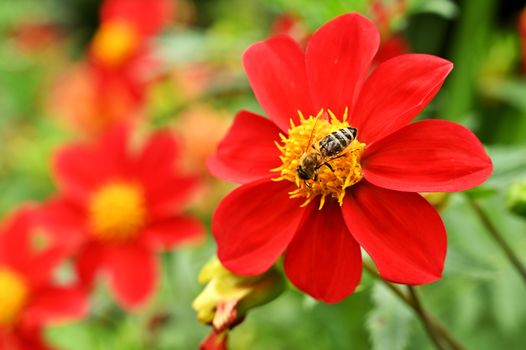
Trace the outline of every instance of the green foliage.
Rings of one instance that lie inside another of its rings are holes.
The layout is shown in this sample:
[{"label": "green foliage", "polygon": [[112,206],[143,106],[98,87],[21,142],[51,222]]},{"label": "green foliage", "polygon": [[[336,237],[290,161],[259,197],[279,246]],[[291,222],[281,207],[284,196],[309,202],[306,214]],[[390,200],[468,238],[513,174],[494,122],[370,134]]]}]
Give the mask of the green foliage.
[{"label": "green foliage", "polygon": [[[494,165],[493,175],[485,184],[464,194],[454,194],[442,214],[448,233],[448,251],[443,280],[420,288],[424,304],[469,349],[522,349],[526,343],[526,286],[492,239],[467,201],[467,196],[479,203],[522,261],[526,264],[526,220],[510,213],[505,205],[504,193],[513,184],[526,178],[526,80],[519,68],[520,50],[514,19],[494,20],[505,2],[491,1],[410,0],[408,12],[392,25],[409,40],[410,47],[417,52],[433,53],[451,59],[456,67],[437,98],[421,117],[437,117],[459,121],[476,131],[485,143]],[[97,23],[97,0],[0,0],[0,213],[2,217],[22,202],[44,200],[55,192],[49,163],[54,150],[72,137],[47,109],[46,100],[56,77],[72,64],[70,52],[75,51],[80,59]],[[278,16],[285,13],[297,16],[308,34],[328,20],[343,13],[357,11],[370,15],[366,0],[181,1],[181,13],[188,5],[191,19],[174,25],[153,42],[155,53],[167,65],[166,76],[174,68],[183,70],[194,63],[205,64],[213,73],[212,82],[201,95],[189,100],[183,91],[174,91],[171,81],[158,83],[153,87],[146,129],[170,125],[177,119],[176,115],[197,103],[226,111],[232,116],[242,108],[264,113],[251,92],[241,64],[242,53],[253,42],[268,37]],[[317,349],[415,349],[431,349],[432,345],[414,314],[387,289],[364,272],[362,283],[356,293],[337,305],[318,303],[291,287],[279,299],[248,313],[246,320],[230,333],[232,349]],[[161,276],[156,295],[146,307],[131,314],[117,308],[105,287],[98,287],[91,299],[91,313],[84,321],[50,328],[46,335],[53,344],[65,350],[143,350],[195,349],[211,328],[198,323],[190,304],[201,289],[196,277],[202,266],[215,252],[214,240],[210,236],[204,244],[185,248],[159,256]],[[51,53],[37,52],[25,53],[18,49],[14,34],[19,24],[31,20],[55,23],[68,34]],[[210,226],[210,213],[202,214],[205,225]]]},{"label": "green foliage", "polygon": [[372,290],[372,297],[374,305],[368,316],[367,325],[374,350],[399,350],[406,349],[408,344],[411,330],[411,324],[414,319],[414,315],[410,309],[402,302],[385,286],[380,282],[376,282]]}]

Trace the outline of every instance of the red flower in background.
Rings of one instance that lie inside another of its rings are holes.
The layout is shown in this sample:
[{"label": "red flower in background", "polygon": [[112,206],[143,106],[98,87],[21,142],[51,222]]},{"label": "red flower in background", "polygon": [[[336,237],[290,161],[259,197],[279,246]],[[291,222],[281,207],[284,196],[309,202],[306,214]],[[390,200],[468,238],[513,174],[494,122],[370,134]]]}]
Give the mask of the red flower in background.
[{"label": "red flower in background", "polygon": [[374,20],[379,29],[381,41],[378,51],[373,61],[373,65],[376,65],[396,56],[410,52],[409,44],[403,35],[392,31],[392,22],[398,17],[402,16],[406,12],[407,4],[407,0],[396,0],[392,1],[380,0],[371,0],[370,5]]},{"label": "red flower in background", "polygon": [[[73,94],[73,101],[72,111],[68,113],[68,117],[80,123],[79,129],[95,133],[101,133],[109,129],[112,125],[125,119],[137,118],[141,115],[149,84],[159,75],[159,63],[152,57],[150,41],[156,35],[168,24],[173,15],[173,2],[166,0],[105,0],[102,5],[100,15],[100,25],[91,43],[88,64],[75,69],[88,74],[79,82],[79,74],[72,78],[70,71],[64,78],[66,86],[59,91],[54,105],[72,103],[68,101],[61,102],[60,99],[67,99],[60,93]],[[80,106],[75,103],[79,96],[87,102]],[[76,83],[73,93],[67,90]],[[86,107],[92,112],[86,115]]]},{"label": "red flower in background", "polygon": [[42,328],[48,324],[69,318],[81,318],[87,310],[86,295],[80,287],[58,286],[52,282],[52,272],[64,258],[64,251],[56,246],[48,247],[40,251],[36,251],[32,247],[32,235],[34,228],[32,220],[32,210],[24,207],[0,227],[0,349],[13,350],[39,350],[48,348],[42,338]]},{"label": "red flower in background", "polygon": [[[358,14],[347,14],[330,21],[312,35],[305,52],[288,36],[279,36],[254,44],[244,54],[244,66],[255,95],[270,120],[250,112],[240,111],[229,132],[208,164],[212,173],[224,179],[243,183],[221,202],[213,216],[212,227],[218,247],[218,257],[226,268],[239,275],[257,275],[267,270],[284,253],[284,270],[292,283],[315,298],[328,302],[337,302],[353,292],[362,277],[360,245],[371,256],[383,278],[397,283],[414,284],[430,283],[441,277],[446,251],[446,233],[438,212],[416,192],[461,191],[478,185],[490,176],[492,165],[480,142],[468,129],[449,121],[429,120],[408,124],[435,96],[452,67],[451,63],[435,56],[416,54],[398,56],[381,64],[369,75],[371,64],[379,45],[379,33],[370,21]],[[333,132],[342,137],[340,130],[349,127],[358,128],[357,138],[335,159],[317,169],[317,179],[305,181],[298,175],[297,167],[314,145]]]},{"label": "red flower in background", "polygon": [[526,9],[523,9],[519,17],[519,22],[518,27],[522,52],[522,66],[523,72],[526,72]]},{"label": "red flower in background", "polygon": [[311,33],[308,29],[303,22],[301,18],[292,13],[285,13],[279,15],[274,21],[271,28],[271,34],[272,36],[285,34],[290,36],[296,40],[303,47],[305,46]]},{"label": "red flower in background", "polygon": [[48,226],[55,227],[60,240],[74,249],[77,255],[76,264],[81,280],[90,285],[98,271],[108,274],[111,290],[119,303],[125,307],[134,307],[145,301],[154,290],[157,277],[157,267],[155,252],[173,247],[187,241],[202,239],[203,228],[200,222],[181,213],[183,207],[197,185],[197,178],[180,175],[176,169],[178,149],[173,136],[165,132],[159,132],[148,139],[144,146],[132,148],[129,130],[123,127],[116,127],[92,144],[80,144],[67,146],[60,150],[55,159],[54,167],[60,191],[59,198],[51,201],[45,211]]}]

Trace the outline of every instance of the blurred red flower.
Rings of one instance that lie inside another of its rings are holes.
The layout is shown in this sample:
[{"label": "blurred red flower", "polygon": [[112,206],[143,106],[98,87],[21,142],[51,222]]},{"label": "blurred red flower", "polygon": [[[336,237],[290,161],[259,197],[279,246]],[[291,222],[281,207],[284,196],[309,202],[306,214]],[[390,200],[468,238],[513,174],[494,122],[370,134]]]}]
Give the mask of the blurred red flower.
[{"label": "blurred red flower", "polygon": [[[160,74],[159,62],[153,57],[151,47],[151,39],[161,31],[170,21],[173,15],[173,2],[168,0],[154,0],[150,1],[136,0],[107,0],[102,4],[100,16],[100,25],[90,45],[88,56],[88,64],[82,68],[89,75],[82,80],[85,85],[78,85],[82,82],[69,77],[70,73],[64,78],[66,86],[59,90],[66,94],[79,94],[83,99],[88,101],[88,109],[92,112],[88,118],[79,118],[77,114],[86,115],[85,107],[76,105],[69,115],[71,119],[81,121],[79,129],[94,133],[101,133],[107,130],[120,121],[140,117],[149,86]],[[69,101],[60,94],[54,99],[67,108]],[[77,83],[75,92],[68,93],[68,88],[73,83]]]},{"label": "blurred red flower", "polygon": [[99,270],[109,274],[111,290],[118,302],[124,307],[130,308],[143,303],[154,290],[157,277],[157,265],[154,252],[174,247],[185,242],[199,240],[204,236],[201,222],[180,213],[198,184],[197,178],[180,174],[175,167],[179,156],[174,136],[167,132],[160,132],[150,137],[143,147],[132,147],[129,128],[120,126],[112,129],[95,143],[71,145],[62,148],[55,157],[54,169],[60,190],[59,198],[49,201],[45,213],[48,226],[55,227],[60,239],[77,253],[76,264],[81,280],[90,285]]},{"label": "blurred red flower", "polygon": [[[370,74],[370,67],[379,45],[379,34],[372,22],[357,14],[347,14],[330,21],[312,35],[305,52],[288,36],[279,36],[254,44],[245,52],[243,60],[246,72],[256,97],[271,120],[244,110],[238,114],[229,132],[208,162],[211,172],[219,177],[244,184],[225,197],[213,215],[212,228],[218,247],[218,256],[224,266],[239,275],[256,275],[268,270],[284,252],[284,269],[292,283],[315,298],[327,302],[337,302],[353,292],[361,278],[361,245],[371,257],[384,278],[397,283],[420,284],[432,282],[441,277],[447,245],[444,226],[436,210],[416,192],[460,191],[479,185],[491,174],[492,164],[478,139],[465,127],[445,120],[426,120],[409,124],[435,96],[452,67],[450,62],[435,56],[419,54],[401,55],[382,63]],[[316,163],[317,180],[303,180],[298,174],[297,167],[322,139],[332,133],[344,136],[340,130],[351,126],[358,129],[357,138],[335,159],[329,159],[331,168]]]},{"label": "blurred red flower", "polygon": [[86,295],[83,289],[77,286],[59,286],[53,283],[52,278],[53,271],[64,258],[64,250],[56,246],[47,247],[39,252],[32,248],[32,235],[34,228],[32,220],[32,208],[22,208],[11,218],[0,227],[0,349],[13,350],[34,350],[49,349],[42,338],[42,328],[48,324],[66,319],[81,318],[87,311]]},{"label": "blurred red flower", "polygon": [[394,21],[405,14],[407,10],[407,0],[401,0],[388,1],[384,0],[370,0],[370,8],[373,20],[379,29],[381,41],[375,57],[373,60],[373,65],[376,65],[396,56],[410,52],[409,43],[401,33],[393,32],[392,26]]},{"label": "blurred red flower", "polygon": [[520,41],[522,56],[522,68],[523,72],[526,72],[526,8],[521,11],[521,13],[519,17],[518,29],[519,33]]}]

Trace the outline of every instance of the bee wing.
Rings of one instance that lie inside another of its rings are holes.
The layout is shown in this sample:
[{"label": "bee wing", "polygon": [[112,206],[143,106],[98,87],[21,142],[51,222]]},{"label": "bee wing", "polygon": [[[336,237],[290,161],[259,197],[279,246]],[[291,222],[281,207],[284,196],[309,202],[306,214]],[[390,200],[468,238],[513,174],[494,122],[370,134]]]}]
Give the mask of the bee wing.
[{"label": "bee wing", "polygon": [[316,116],[314,124],[312,128],[308,143],[306,148],[305,151],[306,152],[309,150],[312,145],[313,140],[314,132],[316,129],[317,124],[319,120],[319,119],[323,113],[324,112],[321,112]]}]

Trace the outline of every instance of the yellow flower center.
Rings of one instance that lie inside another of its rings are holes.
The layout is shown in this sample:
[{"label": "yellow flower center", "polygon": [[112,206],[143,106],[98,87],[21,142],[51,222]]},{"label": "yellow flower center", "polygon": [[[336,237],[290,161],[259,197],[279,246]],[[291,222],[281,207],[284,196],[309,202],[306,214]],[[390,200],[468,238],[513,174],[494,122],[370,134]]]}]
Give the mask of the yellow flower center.
[{"label": "yellow flower center", "polygon": [[90,223],[93,234],[99,239],[113,243],[124,243],[131,240],[137,236],[140,230],[144,226],[146,219],[146,209],[145,200],[141,188],[130,183],[122,182],[115,182],[106,185],[93,194],[89,205]]},{"label": "yellow flower center", "polygon": [[0,267],[0,326],[6,327],[12,325],[16,322],[28,299],[29,293],[29,289],[22,277],[9,269]]},{"label": "yellow flower center", "polygon": [[[279,172],[280,176],[274,179],[276,181],[287,180],[296,184],[297,189],[289,193],[291,198],[306,198],[303,207],[320,195],[319,210],[323,207],[327,197],[336,199],[342,205],[347,188],[359,182],[363,177],[360,161],[365,145],[356,139],[352,140],[349,136],[338,134],[344,138],[336,142],[340,144],[341,152],[327,152],[327,149],[320,147],[320,143],[327,137],[337,137],[332,133],[351,127],[347,121],[347,108],[341,121],[328,109],[329,119],[322,109],[316,117],[305,118],[300,112],[300,125],[295,125],[291,119],[291,127],[288,132],[288,137],[280,134],[281,142],[276,144],[281,153],[282,165],[272,171]],[[299,173],[298,166],[311,176],[309,179],[302,178]]]},{"label": "yellow flower center", "polygon": [[107,66],[111,68],[121,65],[123,63],[135,52],[139,45],[139,36],[134,26],[126,21],[111,21],[101,25],[94,38],[92,44],[92,50],[97,59]]}]

